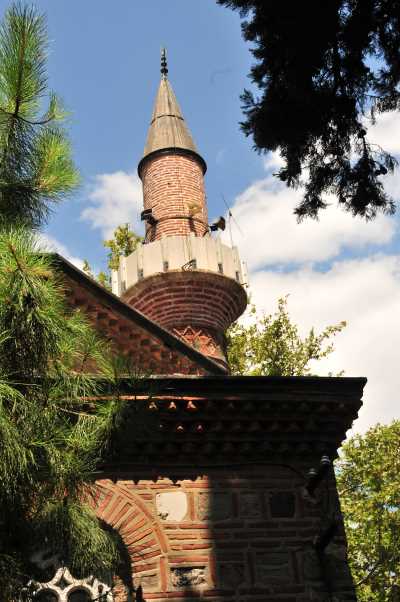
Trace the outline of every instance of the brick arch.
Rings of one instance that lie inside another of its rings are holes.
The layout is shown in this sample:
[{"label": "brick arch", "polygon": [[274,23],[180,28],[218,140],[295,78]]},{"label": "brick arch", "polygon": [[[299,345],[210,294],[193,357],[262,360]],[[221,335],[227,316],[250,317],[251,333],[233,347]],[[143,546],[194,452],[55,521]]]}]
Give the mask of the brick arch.
[{"label": "brick arch", "polygon": [[131,559],[133,572],[137,575],[146,570],[156,563],[158,565],[168,551],[167,539],[160,526],[157,519],[149,509],[144,501],[136,494],[129,491],[123,487],[110,481],[96,481],[96,486],[98,494],[95,509],[97,517],[108,524],[119,533]]}]

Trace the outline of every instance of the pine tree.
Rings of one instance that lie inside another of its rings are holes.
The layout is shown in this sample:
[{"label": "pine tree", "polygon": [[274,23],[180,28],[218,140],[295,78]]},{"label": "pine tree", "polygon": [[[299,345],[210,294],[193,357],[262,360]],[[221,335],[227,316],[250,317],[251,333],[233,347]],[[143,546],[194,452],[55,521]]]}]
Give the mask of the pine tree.
[{"label": "pine tree", "polygon": [[[26,587],[31,578],[46,581],[54,575],[43,574],[33,560],[35,554],[44,553],[54,559],[54,565],[66,565],[75,576],[96,574],[99,578],[114,571],[119,562],[119,551],[113,537],[102,528],[92,509],[91,500],[94,489],[94,472],[107,450],[125,403],[119,398],[116,365],[106,344],[100,339],[80,312],[74,312],[65,305],[63,284],[52,263],[51,256],[42,253],[32,230],[44,223],[51,207],[75,187],[79,178],[72,161],[69,143],[61,124],[65,114],[56,96],[50,92],[48,107],[43,110],[42,101],[47,90],[46,63],[47,36],[44,17],[31,8],[16,3],[7,11],[0,29],[0,599],[8,602],[29,597]],[[98,396],[107,386],[107,399],[100,401]]]},{"label": "pine tree", "polygon": [[382,176],[394,170],[396,159],[378,146],[368,142],[368,125],[374,122],[376,113],[400,110],[400,0],[334,0],[327,2],[312,0],[305,2],[258,0],[217,0],[219,4],[238,10],[244,19],[242,29],[244,38],[251,43],[256,62],[249,76],[260,92],[259,98],[247,89],[242,96],[245,119],[241,127],[246,135],[252,136],[255,148],[260,152],[279,150],[285,163],[276,175],[289,186],[296,187],[305,180],[304,198],[295,211],[299,219],[306,216],[315,217],[327,205],[326,194],[333,193],[342,207],[354,214],[374,219],[378,211],[392,213],[395,209],[394,201],[384,192]]},{"label": "pine tree", "polygon": [[[17,599],[22,589],[31,577],[43,578],[32,563],[32,554],[41,551],[53,556],[76,575],[102,575],[116,567],[118,554],[113,540],[101,527],[90,505],[96,467],[103,455],[125,404],[120,400],[112,362],[106,345],[96,334],[80,312],[68,310],[64,303],[63,285],[53,268],[51,256],[41,253],[33,234],[26,229],[12,228],[0,231],[0,588],[2,600]],[[109,400],[95,401],[105,382],[113,394]]]},{"label": "pine tree", "polygon": [[[0,220],[10,223],[22,222],[31,227],[38,227],[46,221],[51,208],[75,188],[79,179],[71,157],[70,143],[61,122],[67,117],[59,99],[53,92],[48,92],[46,68],[47,38],[45,18],[33,8],[14,3],[6,12],[0,28]],[[44,102],[47,94],[48,100],[47,107]]]}]

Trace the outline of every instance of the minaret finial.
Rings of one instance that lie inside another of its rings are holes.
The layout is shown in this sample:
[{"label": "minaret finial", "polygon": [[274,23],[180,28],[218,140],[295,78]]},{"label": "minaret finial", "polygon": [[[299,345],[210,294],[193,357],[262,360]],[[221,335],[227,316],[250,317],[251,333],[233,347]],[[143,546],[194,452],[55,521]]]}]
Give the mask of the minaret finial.
[{"label": "minaret finial", "polygon": [[168,70],[167,66],[166,49],[164,48],[162,48],[161,53],[161,72],[163,79],[166,79],[167,78]]}]

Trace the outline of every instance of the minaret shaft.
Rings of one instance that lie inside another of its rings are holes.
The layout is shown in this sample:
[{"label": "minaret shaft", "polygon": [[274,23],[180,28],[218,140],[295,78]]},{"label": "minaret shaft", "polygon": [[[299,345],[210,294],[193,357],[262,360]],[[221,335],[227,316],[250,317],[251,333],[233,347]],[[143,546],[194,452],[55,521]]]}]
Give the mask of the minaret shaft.
[{"label": "minaret shaft", "polygon": [[146,241],[150,242],[166,236],[188,236],[192,234],[196,236],[204,236],[208,231],[208,222],[203,173],[197,160],[189,155],[173,153],[167,153],[153,156],[145,163],[141,171],[143,186],[144,208],[151,210],[156,222],[146,222]]}]

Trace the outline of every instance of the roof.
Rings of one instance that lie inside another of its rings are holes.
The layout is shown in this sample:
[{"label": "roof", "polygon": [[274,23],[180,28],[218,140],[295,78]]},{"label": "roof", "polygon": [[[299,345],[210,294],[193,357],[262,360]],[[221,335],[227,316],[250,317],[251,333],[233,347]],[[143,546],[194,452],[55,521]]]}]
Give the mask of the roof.
[{"label": "roof", "polygon": [[[112,446],[112,454],[99,470],[124,474],[135,466],[146,473],[152,470],[192,467],[194,473],[208,466],[242,465],[248,463],[284,462],[289,455],[301,462],[315,462],[324,454],[334,458],[341,443],[358,414],[366,378],[332,377],[273,377],[229,376],[225,369],[126,304],[59,255],[54,254],[55,265],[62,274],[67,300],[72,307],[82,309],[100,332],[114,344],[119,352],[135,357],[138,373],[146,375],[135,379],[120,379],[119,392],[129,401],[122,425]],[[112,394],[105,383],[104,396]]]},{"label": "roof", "polygon": [[139,311],[131,307],[115,295],[103,287],[60,255],[53,254],[55,266],[63,275],[65,292],[68,304],[72,307],[82,309],[100,333],[106,338],[112,342],[117,352],[132,357],[135,362],[135,366],[139,373],[146,374],[226,374],[226,369],[204,355],[182,340],[163,328]]},{"label": "roof", "polygon": [[226,375],[220,376],[155,377],[132,382],[127,379],[119,382],[119,391],[126,397],[132,396],[113,448],[115,452],[103,467],[123,472],[133,465],[147,470],[155,465],[158,472],[162,466],[193,467],[221,466],[272,461],[285,461],[288,456],[295,457],[298,462],[317,462],[325,453],[333,460],[349,428],[357,417],[366,378],[330,377],[263,377]]},{"label": "roof", "polygon": [[139,174],[144,159],[155,153],[165,150],[193,154],[199,159],[205,173],[206,165],[199,153],[184,119],[177,100],[169,80],[164,76],[160,82],[155,102],[154,107],[142,160],[139,164]]}]

